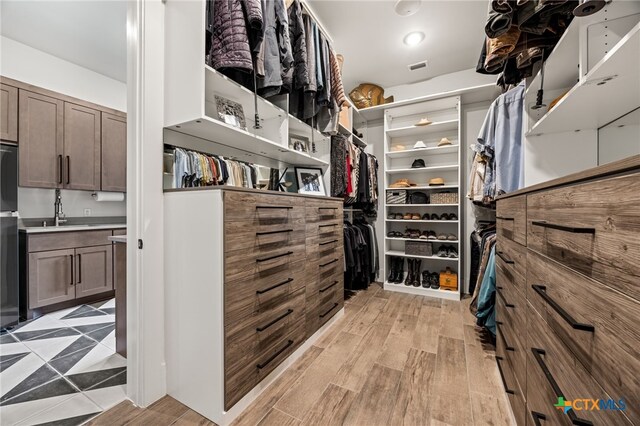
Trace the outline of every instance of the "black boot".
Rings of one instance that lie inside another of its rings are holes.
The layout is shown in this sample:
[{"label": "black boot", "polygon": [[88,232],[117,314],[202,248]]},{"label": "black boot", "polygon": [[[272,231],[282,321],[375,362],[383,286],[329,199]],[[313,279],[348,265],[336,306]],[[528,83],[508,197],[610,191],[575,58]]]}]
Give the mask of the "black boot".
[{"label": "black boot", "polygon": [[408,266],[408,272],[406,277],[403,283],[407,286],[411,286],[413,281],[414,272],[414,268],[415,262],[414,264],[414,259],[409,259],[407,260]]},{"label": "black boot", "polygon": [[414,278],[411,284],[415,287],[420,287],[421,283],[421,279],[420,281],[421,276],[420,271],[421,273],[421,266],[422,260],[420,259],[416,259],[415,262],[415,269]]},{"label": "black boot", "polygon": [[394,283],[397,278],[397,273],[398,275],[397,268],[397,258],[395,257],[391,257],[390,260],[390,273],[387,281],[390,283]]},{"label": "black boot", "polygon": [[423,271],[422,272],[422,287],[427,288],[431,287],[430,286],[430,272],[427,270]]},{"label": "black boot", "polygon": [[404,278],[404,258],[402,257],[396,257],[396,263],[397,261],[396,270],[397,274],[396,274],[395,278],[392,282],[396,284],[402,283],[402,282]]}]

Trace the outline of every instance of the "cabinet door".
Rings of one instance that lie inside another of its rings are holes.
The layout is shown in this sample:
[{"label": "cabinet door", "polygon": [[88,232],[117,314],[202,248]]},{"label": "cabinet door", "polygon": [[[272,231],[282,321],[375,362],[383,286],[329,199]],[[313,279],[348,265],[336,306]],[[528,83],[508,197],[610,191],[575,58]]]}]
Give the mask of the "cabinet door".
[{"label": "cabinet door", "polygon": [[127,145],[126,119],[121,117],[102,112],[102,140],[101,153],[102,157],[101,180],[101,187],[103,191],[109,191],[126,192],[126,181]]},{"label": "cabinet door", "polygon": [[0,84],[0,139],[4,141],[14,142],[18,143],[18,89],[14,87]]},{"label": "cabinet door", "polygon": [[19,186],[50,188],[61,187],[63,181],[62,170],[64,107],[63,101],[35,93],[19,89],[19,130],[20,138],[19,161]]},{"label": "cabinet door", "polygon": [[68,189],[87,190],[100,190],[100,169],[101,165],[100,148],[101,125],[100,120],[100,111],[66,102],[64,102],[64,166],[65,174],[64,187]]},{"label": "cabinet door", "polygon": [[75,249],[76,260],[75,265],[76,297],[79,298],[113,290],[113,261],[112,244],[108,245]]},{"label": "cabinet door", "polygon": [[74,277],[74,250],[56,250],[33,253],[29,254],[28,276],[29,278],[29,308],[32,309],[74,299],[75,298]]}]

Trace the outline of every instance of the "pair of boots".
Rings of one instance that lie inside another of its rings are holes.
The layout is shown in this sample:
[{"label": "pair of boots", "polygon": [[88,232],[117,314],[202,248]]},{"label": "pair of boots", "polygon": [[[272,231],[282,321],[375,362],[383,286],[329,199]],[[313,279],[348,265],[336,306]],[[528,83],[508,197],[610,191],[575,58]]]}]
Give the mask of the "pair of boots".
[{"label": "pair of boots", "polygon": [[408,273],[404,283],[407,286],[421,287],[421,277],[420,273],[422,260],[420,259],[408,259],[407,264],[408,262]]},{"label": "pair of boots", "polygon": [[390,261],[391,265],[391,269],[390,274],[388,278],[388,282],[398,284],[402,283],[404,278],[404,258],[400,257],[392,256]]}]

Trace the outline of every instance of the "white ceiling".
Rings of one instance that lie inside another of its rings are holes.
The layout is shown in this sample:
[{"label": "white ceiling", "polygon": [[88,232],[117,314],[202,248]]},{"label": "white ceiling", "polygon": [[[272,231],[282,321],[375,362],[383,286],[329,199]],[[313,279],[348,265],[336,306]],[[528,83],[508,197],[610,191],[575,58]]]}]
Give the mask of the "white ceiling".
[{"label": "white ceiling", "polygon": [[[424,0],[418,12],[408,17],[398,16],[394,11],[395,0],[309,0],[311,7],[332,38],[337,52],[344,54],[343,79],[346,93],[362,82],[371,82],[386,87],[417,82],[437,76],[475,67],[484,38],[484,28],[488,1],[446,1]],[[404,36],[413,31],[425,32],[425,40],[417,46],[409,47],[403,43]],[[428,68],[409,72],[407,66],[428,59]]]},{"label": "white ceiling", "polygon": [[0,0],[0,33],[4,36],[78,65],[120,81],[126,82],[126,1],[113,0],[105,1],[66,1],[50,0],[44,1]]}]

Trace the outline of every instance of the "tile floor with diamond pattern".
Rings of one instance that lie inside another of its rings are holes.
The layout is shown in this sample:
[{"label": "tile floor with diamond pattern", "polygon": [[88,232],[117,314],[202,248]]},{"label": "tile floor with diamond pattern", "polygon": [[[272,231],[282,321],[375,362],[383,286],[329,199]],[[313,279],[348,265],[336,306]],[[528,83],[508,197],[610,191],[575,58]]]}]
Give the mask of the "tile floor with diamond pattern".
[{"label": "tile floor with diamond pattern", "polygon": [[113,299],[89,305],[83,305],[47,314],[36,319],[19,325],[8,332],[0,335],[0,422],[3,426],[52,424],[59,425],[78,425],[121,402],[125,399],[126,374],[126,359],[115,352],[115,302]]}]

